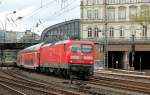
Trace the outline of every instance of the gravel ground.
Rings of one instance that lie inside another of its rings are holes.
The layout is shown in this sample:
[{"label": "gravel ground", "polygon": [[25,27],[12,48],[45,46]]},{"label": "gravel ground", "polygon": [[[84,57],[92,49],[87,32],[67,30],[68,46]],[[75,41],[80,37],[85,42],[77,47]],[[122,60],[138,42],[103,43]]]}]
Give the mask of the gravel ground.
[{"label": "gravel ground", "polygon": [[20,71],[20,72],[29,77],[32,78],[45,81],[53,84],[52,85],[54,84],[55,87],[55,84],[60,86],[60,88],[65,89],[69,90],[68,89],[70,90],[68,91],[79,92],[80,94],[81,95],[90,95],[87,93],[85,93],[81,91],[78,91],[78,88],[77,90],[75,86],[70,84],[71,81],[70,80],[55,76],[51,75],[39,74],[40,73],[29,72],[21,70]]},{"label": "gravel ground", "polygon": [[7,90],[8,89],[0,86],[0,95],[15,95],[17,94],[13,94],[11,91]]},{"label": "gravel ground", "polygon": [[[61,85],[62,89],[66,89],[65,88],[70,90],[71,91],[77,91],[78,93],[78,89],[75,88],[79,88],[81,86],[71,85],[69,84],[70,82],[71,81],[60,77],[56,77],[51,75],[38,74],[38,73],[29,72],[21,70],[18,71],[29,77],[40,80],[43,80],[47,82],[53,83],[55,87],[55,83],[57,85]],[[96,86],[97,89],[88,89],[91,90],[95,90],[99,92],[104,93],[100,95],[144,95],[142,94],[141,94],[133,92],[127,92],[123,90],[120,91],[119,89],[107,88],[108,87],[98,86],[99,87]],[[0,95],[11,95],[8,93],[10,92],[5,89],[1,87],[0,88]],[[87,93],[83,93],[80,88],[81,94],[82,95],[88,95]],[[87,85],[87,86],[96,88],[95,87],[94,85],[93,85]],[[4,93],[1,93],[1,91],[7,92],[3,94]],[[0,75],[2,75],[2,72],[0,72]],[[13,68],[9,68],[7,69],[11,69]],[[19,70],[17,69],[15,68],[15,70]],[[74,88],[76,89],[74,90],[73,90]],[[3,68],[6,69],[8,68]],[[125,93],[127,94],[122,94]]]}]

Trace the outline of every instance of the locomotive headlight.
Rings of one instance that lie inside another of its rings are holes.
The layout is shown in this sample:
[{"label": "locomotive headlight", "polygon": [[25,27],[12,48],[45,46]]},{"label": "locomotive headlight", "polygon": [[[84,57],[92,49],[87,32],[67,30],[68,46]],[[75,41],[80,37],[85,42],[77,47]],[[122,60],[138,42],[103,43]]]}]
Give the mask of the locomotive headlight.
[{"label": "locomotive headlight", "polygon": [[92,60],[92,56],[84,56],[84,59],[87,60]]},{"label": "locomotive headlight", "polygon": [[79,59],[81,57],[77,56],[70,56],[70,59]]}]

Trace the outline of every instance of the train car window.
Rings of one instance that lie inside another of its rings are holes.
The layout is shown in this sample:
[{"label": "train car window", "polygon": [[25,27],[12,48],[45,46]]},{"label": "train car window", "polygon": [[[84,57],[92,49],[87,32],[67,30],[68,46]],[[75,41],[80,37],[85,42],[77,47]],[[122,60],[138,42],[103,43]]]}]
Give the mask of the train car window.
[{"label": "train car window", "polygon": [[90,45],[82,45],[82,52],[87,52],[87,53],[92,51],[92,46]]}]

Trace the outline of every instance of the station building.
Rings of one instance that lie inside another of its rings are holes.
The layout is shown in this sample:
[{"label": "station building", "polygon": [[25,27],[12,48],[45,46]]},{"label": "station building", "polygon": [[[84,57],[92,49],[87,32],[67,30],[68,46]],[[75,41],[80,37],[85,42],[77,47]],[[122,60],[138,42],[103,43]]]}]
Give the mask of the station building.
[{"label": "station building", "polygon": [[[83,39],[91,40],[96,42],[99,43],[99,52],[103,54],[104,48],[104,44],[107,44],[108,57],[107,58],[108,62],[107,67],[111,68],[128,69],[142,70],[146,69],[150,69],[150,26],[147,22],[146,19],[141,23],[132,20],[133,18],[131,17],[136,17],[139,15],[144,15],[149,17],[150,16],[150,12],[144,13],[144,10],[150,8],[150,0],[81,0],[81,8],[80,6],[81,13],[81,17],[80,34],[80,38]],[[100,56],[100,60],[104,61],[103,58],[105,56]]]},{"label": "station building", "polygon": [[80,21],[79,19],[75,19],[73,20],[67,21],[53,25],[43,30],[42,34],[41,35],[41,41],[51,40],[53,41],[55,39],[67,39],[72,37],[76,37],[79,38],[80,36]]}]

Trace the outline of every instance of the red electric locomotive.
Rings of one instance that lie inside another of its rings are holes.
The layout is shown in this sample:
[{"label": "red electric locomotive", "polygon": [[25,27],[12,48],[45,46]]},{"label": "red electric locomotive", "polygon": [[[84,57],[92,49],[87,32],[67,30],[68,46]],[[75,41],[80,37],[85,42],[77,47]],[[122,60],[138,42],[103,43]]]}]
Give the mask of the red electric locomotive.
[{"label": "red electric locomotive", "polygon": [[51,43],[41,43],[30,47],[23,50],[18,53],[17,60],[17,65],[20,66],[27,68],[38,69],[43,72],[49,72],[60,73],[66,76],[67,75],[75,75],[79,77],[86,78],[87,78],[91,75],[93,75],[94,63],[94,44],[95,43],[86,41],[70,40],[66,40],[62,41],[59,41]]}]

